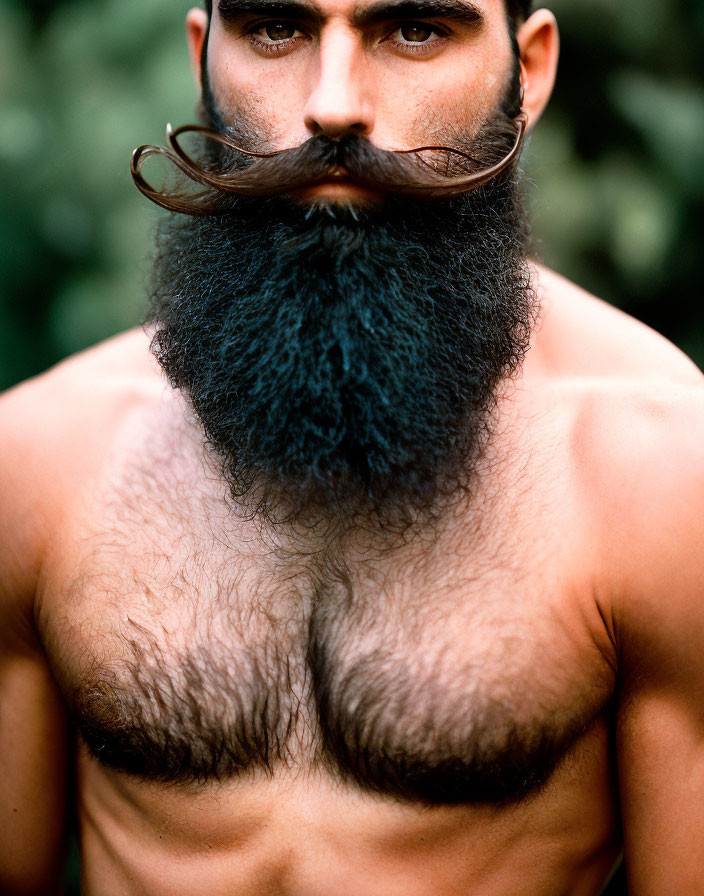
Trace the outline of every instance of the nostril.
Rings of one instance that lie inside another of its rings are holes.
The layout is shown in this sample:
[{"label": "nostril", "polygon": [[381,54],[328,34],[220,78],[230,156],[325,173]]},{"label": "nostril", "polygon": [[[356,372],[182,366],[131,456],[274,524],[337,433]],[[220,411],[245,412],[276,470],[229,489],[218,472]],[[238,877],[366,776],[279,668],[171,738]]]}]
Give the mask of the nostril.
[{"label": "nostril", "polygon": [[371,131],[372,123],[357,115],[345,115],[340,108],[329,109],[324,112],[319,109],[316,113],[306,115],[305,123],[310,136],[316,136],[323,134],[333,140],[340,140],[349,135],[360,136],[366,136]]}]

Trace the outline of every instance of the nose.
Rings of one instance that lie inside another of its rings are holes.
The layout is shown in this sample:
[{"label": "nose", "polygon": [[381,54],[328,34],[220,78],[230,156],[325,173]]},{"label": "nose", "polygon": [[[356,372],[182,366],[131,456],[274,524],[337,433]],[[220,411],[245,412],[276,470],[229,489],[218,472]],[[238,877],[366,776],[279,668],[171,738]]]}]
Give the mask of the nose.
[{"label": "nose", "polygon": [[341,24],[337,26],[331,23],[321,36],[315,76],[315,82],[306,104],[304,112],[305,125],[312,136],[323,134],[333,139],[340,139],[349,133],[355,133],[359,136],[369,136],[374,126],[373,105],[363,51],[354,32]]}]

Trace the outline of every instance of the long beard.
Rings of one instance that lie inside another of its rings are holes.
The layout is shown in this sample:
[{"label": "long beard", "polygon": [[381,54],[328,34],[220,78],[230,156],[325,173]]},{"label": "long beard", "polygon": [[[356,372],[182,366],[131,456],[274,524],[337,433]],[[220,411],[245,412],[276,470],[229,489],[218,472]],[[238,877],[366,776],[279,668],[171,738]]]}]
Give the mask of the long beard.
[{"label": "long beard", "polygon": [[152,295],[153,351],[172,383],[188,396],[239,507],[272,523],[302,519],[374,519],[383,527],[401,530],[438,509],[460,489],[470,488],[499,383],[518,369],[529,340],[535,307],[525,258],[526,226],[516,182],[508,177],[466,195],[435,204],[400,198],[387,199],[381,207],[357,211],[336,206],[306,208],[284,198],[239,200],[233,213],[212,218],[173,217],[160,229]]}]

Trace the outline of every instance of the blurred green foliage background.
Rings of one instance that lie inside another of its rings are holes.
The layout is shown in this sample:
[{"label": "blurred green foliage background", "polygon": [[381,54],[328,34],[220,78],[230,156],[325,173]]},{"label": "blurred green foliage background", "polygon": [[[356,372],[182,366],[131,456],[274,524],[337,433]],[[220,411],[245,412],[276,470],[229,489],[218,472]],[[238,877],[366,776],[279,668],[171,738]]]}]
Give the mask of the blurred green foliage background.
[{"label": "blurred green foliage background", "polygon": [[[162,141],[165,123],[192,121],[196,95],[187,60],[182,26],[187,0],[0,0],[0,389],[38,372],[52,363],[140,320],[144,310],[150,234],[159,213],[136,192],[127,171],[130,152],[137,144]],[[552,0],[564,37],[561,68],[554,101],[532,142],[527,158],[539,251],[547,264],[665,333],[704,368],[704,309],[701,275],[704,224],[704,0]]]},{"label": "blurred green foliage background", "polygon": [[[186,57],[182,21],[190,0],[0,0],[0,388],[7,386],[92,343],[138,321],[143,313],[150,234],[158,214],[133,188],[127,169],[130,150],[142,142],[162,142],[165,123],[192,121],[196,94]],[[553,0],[564,36],[560,78],[553,104],[533,140],[527,160],[540,254],[558,270],[668,335],[704,367],[704,308],[700,276],[704,221],[704,0]]]}]

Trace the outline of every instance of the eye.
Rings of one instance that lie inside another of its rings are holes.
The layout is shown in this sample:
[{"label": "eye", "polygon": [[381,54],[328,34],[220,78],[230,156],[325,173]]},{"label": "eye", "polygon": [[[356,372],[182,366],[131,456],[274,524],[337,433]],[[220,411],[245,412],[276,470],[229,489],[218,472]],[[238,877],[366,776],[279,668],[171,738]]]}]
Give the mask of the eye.
[{"label": "eye", "polygon": [[407,52],[423,53],[429,50],[436,49],[445,41],[447,35],[436,26],[421,22],[405,22],[397,27],[389,36],[388,41],[397,48]]},{"label": "eye", "polygon": [[420,23],[406,23],[398,29],[404,41],[411,43],[420,43],[427,42],[435,32],[431,26]]},{"label": "eye", "polygon": [[273,20],[268,22],[256,24],[249,28],[246,34],[248,40],[255,48],[263,52],[276,55],[291,49],[307,36],[297,27],[295,23],[283,20],[277,21]]},{"label": "eye", "polygon": [[260,39],[265,39],[271,42],[279,42],[290,39],[297,36],[302,36],[302,33],[297,29],[293,23],[287,22],[271,22],[262,26],[255,32]]}]

